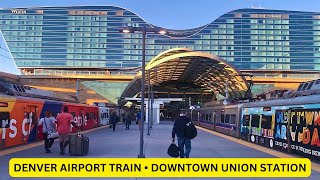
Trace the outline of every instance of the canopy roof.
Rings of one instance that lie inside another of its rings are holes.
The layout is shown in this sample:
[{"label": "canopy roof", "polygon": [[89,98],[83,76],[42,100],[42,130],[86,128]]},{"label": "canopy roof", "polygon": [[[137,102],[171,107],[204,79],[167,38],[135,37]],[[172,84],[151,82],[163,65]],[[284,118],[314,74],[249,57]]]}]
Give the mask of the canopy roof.
[{"label": "canopy roof", "polygon": [[[226,84],[228,84],[228,91],[231,99],[243,99],[248,88],[248,83],[244,77],[240,75],[240,72],[225,60],[215,55],[199,52],[195,52],[185,48],[174,48],[161,53],[149,62],[146,67],[146,86],[148,83],[148,70],[150,73],[150,84],[156,88],[153,90],[160,94],[164,94],[168,93],[189,94],[218,93],[225,97],[226,88]],[[136,76],[128,85],[122,94],[121,98],[130,97],[136,97],[139,95],[141,86],[141,72],[136,75]]]}]

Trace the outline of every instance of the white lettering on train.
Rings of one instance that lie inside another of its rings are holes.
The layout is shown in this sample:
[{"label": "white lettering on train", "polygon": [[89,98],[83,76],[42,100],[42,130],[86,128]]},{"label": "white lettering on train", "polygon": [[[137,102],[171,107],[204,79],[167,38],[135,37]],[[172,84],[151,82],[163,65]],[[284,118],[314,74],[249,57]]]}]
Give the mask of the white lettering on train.
[{"label": "white lettering on train", "polygon": [[18,122],[14,119],[13,118],[10,122],[10,128],[11,132],[9,133],[9,137],[12,139],[16,137],[17,133],[17,128],[12,124],[16,124]]}]

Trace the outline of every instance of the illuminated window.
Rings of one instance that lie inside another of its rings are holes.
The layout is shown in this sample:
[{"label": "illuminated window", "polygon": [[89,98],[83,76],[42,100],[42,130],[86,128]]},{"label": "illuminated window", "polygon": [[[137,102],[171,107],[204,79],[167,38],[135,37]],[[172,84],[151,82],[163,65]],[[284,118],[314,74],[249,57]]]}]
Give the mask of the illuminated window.
[{"label": "illuminated window", "polygon": [[42,10],[36,10],[36,13],[39,14],[43,14],[44,11]]},{"label": "illuminated window", "polygon": [[238,13],[236,13],[235,16],[237,18],[242,18],[242,14]]},{"label": "illuminated window", "polygon": [[124,15],[123,11],[118,11],[117,13],[116,11],[116,16],[123,16]]}]

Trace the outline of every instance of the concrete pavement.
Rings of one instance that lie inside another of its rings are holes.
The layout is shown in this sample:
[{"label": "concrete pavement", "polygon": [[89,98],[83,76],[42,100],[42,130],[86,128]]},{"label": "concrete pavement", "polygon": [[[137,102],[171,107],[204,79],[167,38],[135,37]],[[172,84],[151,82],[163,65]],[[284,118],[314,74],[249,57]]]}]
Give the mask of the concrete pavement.
[{"label": "concrete pavement", "polygon": [[[122,124],[118,124],[115,133],[109,128],[102,128],[85,134],[90,138],[90,149],[87,157],[137,157],[139,150],[139,143],[140,133],[137,125],[135,124],[131,125],[130,130],[125,130],[125,126]],[[276,157],[269,153],[263,152],[247,146],[199,129],[198,131],[198,135],[192,142],[192,148],[190,157],[204,158],[213,157],[248,157],[252,158],[259,157]],[[165,123],[154,125],[152,130],[150,131],[151,135],[147,136],[147,131],[145,128],[145,143],[144,150],[146,157],[169,157],[167,154],[167,149],[171,142],[171,136],[172,122],[165,122]],[[38,158],[42,157],[63,158],[69,158],[69,155],[59,156],[59,144],[56,140],[52,148],[53,153],[49,154],[44,153],[44,148],[42,144],[34,147],[6,155],[0,156],[0,179],[3,180],[16,179],[9,176],[8,171],[8,163],[11,158],[24,157],[31,157]],[[320,173],[313,170],[312,172],[312,176],[306,179],[320,179]],[[176,178],[151,178],[154,179],[178,179]],[[138,179],[136,178],[113,178],[116,179]],[[65,179],[80,179],[78,178],[62,178]],[[101,179],[113,179],[111,178],[98,178]],[[15,178],[18,179],[29,179],[27,178]],[[93,179],[91,178],[80,178],[83,179]],[[214,178],[217,179],[227,179],[225,178]],[[137,178],[140,179],[149,179],[147,178]],[[270,179],[268,178],[258,178],[261,179]],[[40,180],[45,178],[36,178]],[[52,179],[59,179],[57,178],[49,178]]]}]

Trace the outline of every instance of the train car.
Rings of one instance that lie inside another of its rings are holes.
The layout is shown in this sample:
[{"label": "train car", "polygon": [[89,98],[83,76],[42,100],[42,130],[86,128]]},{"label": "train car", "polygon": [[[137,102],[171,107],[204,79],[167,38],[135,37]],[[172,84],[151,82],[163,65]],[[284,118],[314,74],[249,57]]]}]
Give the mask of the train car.
[{"label": "train car", "polygon": [[106,125],[110,123],[110,112],[108,107],[99,107],[99,125],[103,126]]},{"label": "train car", "polygon": [[[98,126],[99,122],[98,123],[99,115],[99,109],[95,106],[91,106],[83,104],[64,103],[63,106],[67,106],[69,110],[69,113],[73,115],[74,121],[80,128],[81,131],[91,129]],[[78,129],[74,127],[72,128],[72,132],[76,132]]]},{"label": "train car", "polygon": [[303,96],[285,99],[268,100],[264,101],[247,103],[242,105],[241,124],[241,138],[248,141],[277,150],[286,151],[290,148],[293,153],[319,161],[320,159],[320,143],[319,139],[320,125],[320,94]]},{"label": "train car", "polygon": [[205,128],[219,132],[225,134],[236,137],[238,137],[240,133],[240,121],[239,123],[240,116],[240,112],[242,104],[236,104],[238,105],[218,106],[210,107],[195,109],[192,110],[192,120],[195,124]]},{"label": "train car", "polygon": [[[98,123],[98,107],[81,104],[69,103],[51,100],[40,99],[36,98],[16,96],[0,95],[0,115],[1,127],[0,131],[1,137],[0,149],[2,149],[14,146],[25,144],[31,142],[37,141],[43,139],[42,132],[42,127],[38,125],[39,119],[45,117],[45,111],[49,111],[52,112],[53,116],[56,117],[58,113],[61,113],[64,106],[67,106],[81,130],[85,130],[97,127]],[[76,132],[78,128],[71,127],[72,132]]]}]

